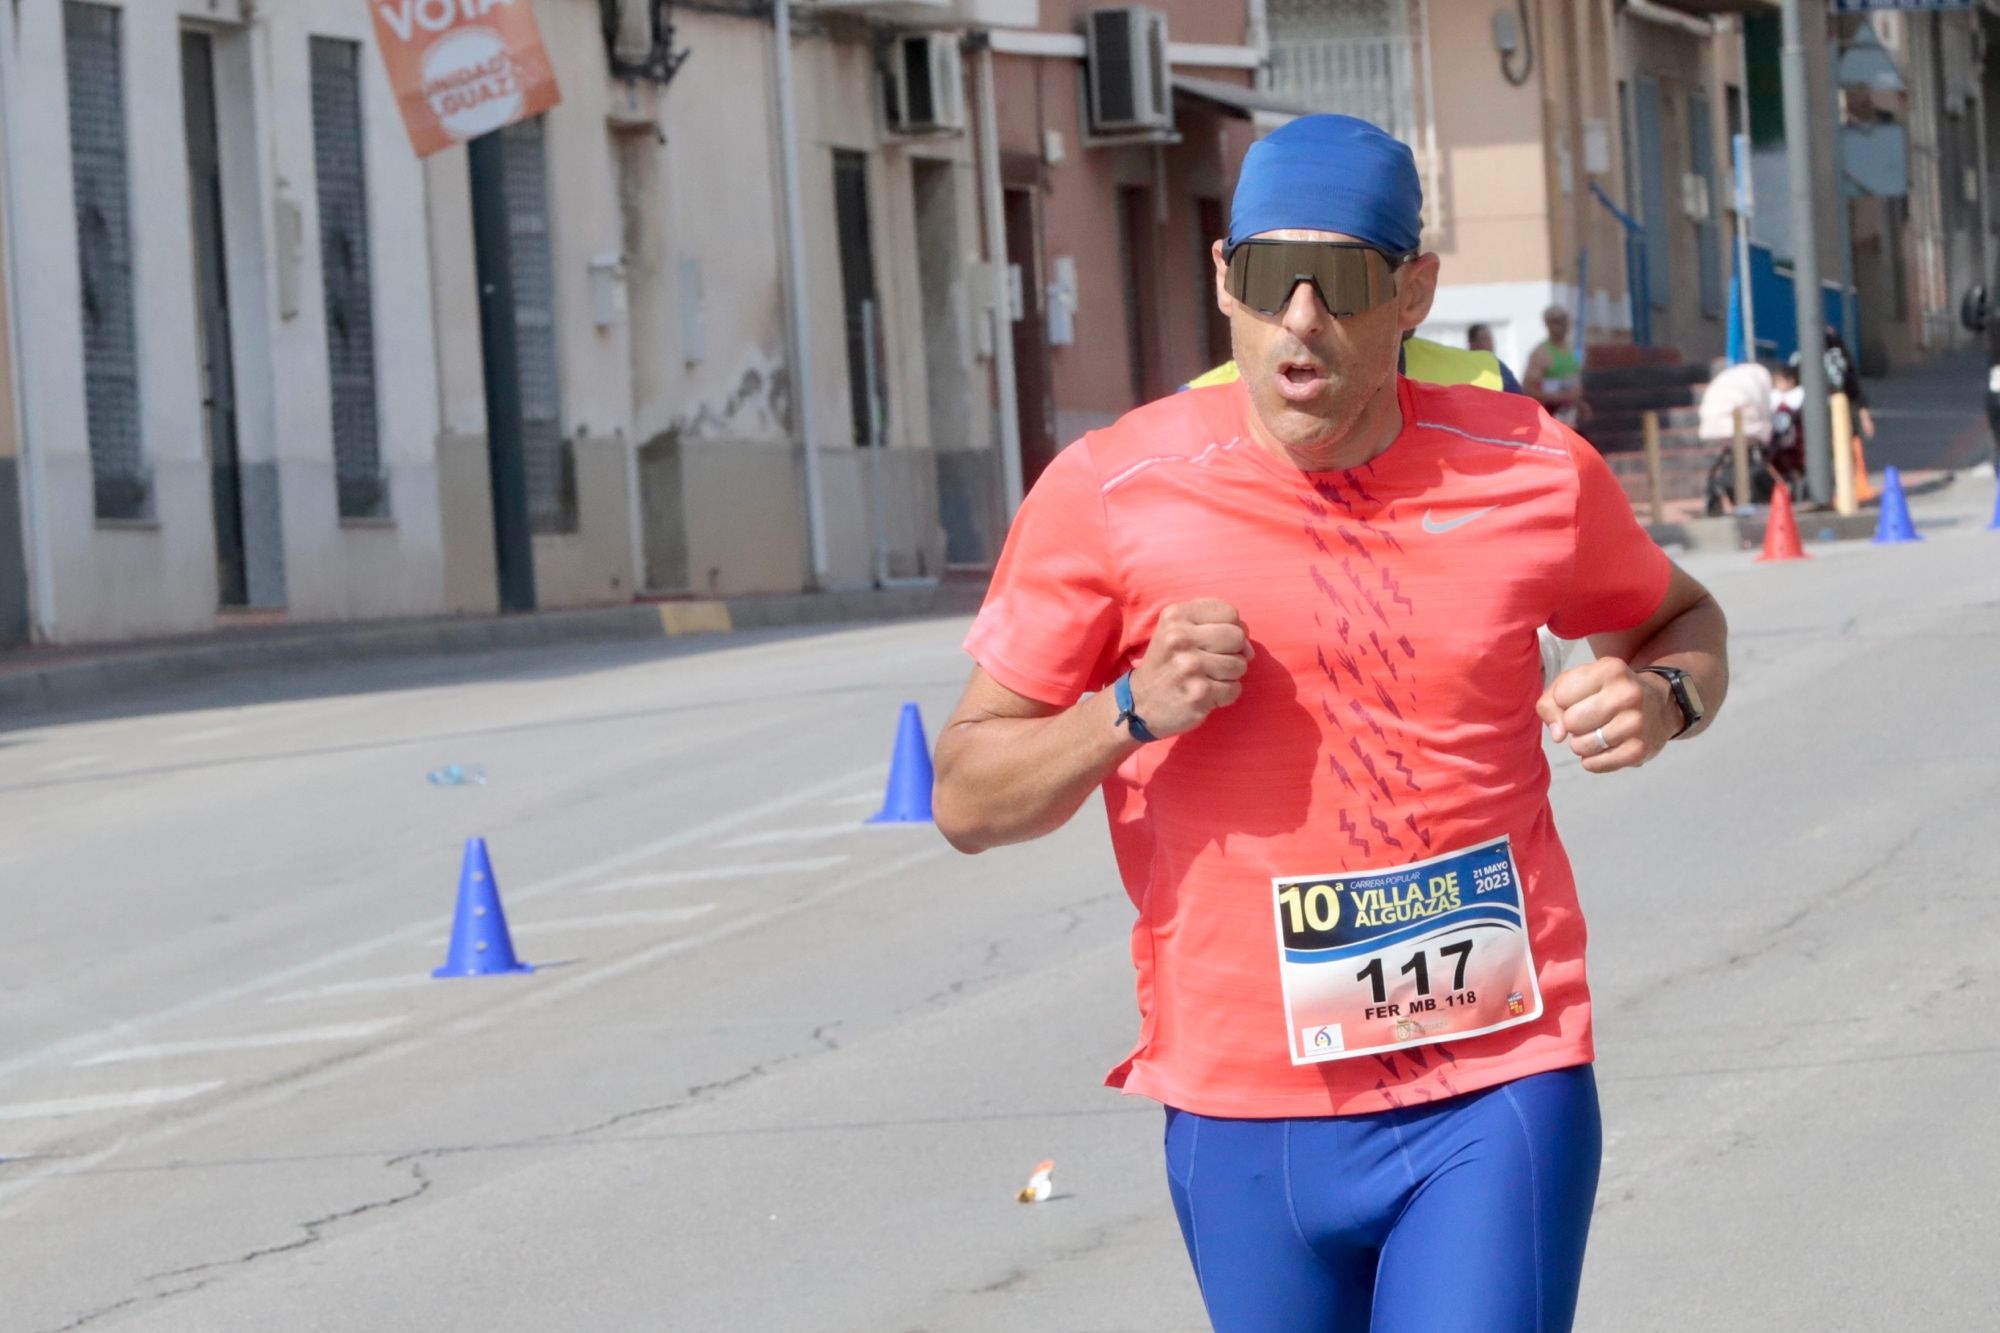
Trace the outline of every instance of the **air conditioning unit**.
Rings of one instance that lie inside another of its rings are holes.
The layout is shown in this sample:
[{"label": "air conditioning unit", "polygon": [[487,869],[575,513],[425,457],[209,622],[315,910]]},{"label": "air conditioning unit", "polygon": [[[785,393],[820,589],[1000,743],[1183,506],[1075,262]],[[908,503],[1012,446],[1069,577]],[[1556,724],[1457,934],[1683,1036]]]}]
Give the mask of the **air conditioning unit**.
[{"label": "air conditioning unit", "polygon": [[1105,134],[1161,132],[1172,130],[1172,98],[1166,15],[1143,5],[1090,10],[1086,17],[1087,73],[1091,132]]},{"label": "air conditioning unit", "polygon": [[890,38],[883,70],[885,115],[889,129],[894,133],[919,134],[963,131],[966,125],[963,72],[957,36],[949,33],[905,33]]},{"label": "air conditioning unit", "polygon": [[1689,172],[1682,175],[1682,208],[1685,217],[1698,222],[1704,222],[1712,219],[1713,213],[1708,177],[1699,173]]}]

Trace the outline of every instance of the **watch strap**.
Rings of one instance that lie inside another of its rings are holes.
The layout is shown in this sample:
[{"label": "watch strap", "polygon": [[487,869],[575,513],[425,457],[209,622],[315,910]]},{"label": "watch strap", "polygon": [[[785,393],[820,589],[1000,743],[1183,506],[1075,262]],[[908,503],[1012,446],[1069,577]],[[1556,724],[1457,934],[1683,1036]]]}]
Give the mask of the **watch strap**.
[{"label": "watch strap", "polygon": [[1686,672],[1679,668],[1664,666],[1644,666],[1636,669],[1638,673],[1658,675],[1667,681],[1674,702],[1682,717],[1682,725],[1672,738],[1677,738],[1701,720],[1701,714],[1690,698],[1685,683]]},{"label": "watch strap", "polygon": [[1133,739],[1142,743],[1151,742],[1158,738],[1151,733],[1135,710],[1131,682],[1131,673],[1127,672],[1119,677],[1113,686],[1114,698],[1119,710],[1115,725],[1124,726]]}]

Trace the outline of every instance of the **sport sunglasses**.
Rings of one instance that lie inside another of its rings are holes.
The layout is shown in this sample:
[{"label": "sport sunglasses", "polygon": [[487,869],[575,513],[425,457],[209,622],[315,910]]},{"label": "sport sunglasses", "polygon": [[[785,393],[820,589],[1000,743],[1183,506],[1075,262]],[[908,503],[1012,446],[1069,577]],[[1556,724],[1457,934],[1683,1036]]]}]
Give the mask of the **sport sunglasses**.
[{"label": "sport sunglasses", "polygon": [[1414,255],[1390,256],[1363,243],[1252,239],[1239,242],[1226,252],[1225,289],[1238,301],[1262,314],[1275,315],[1284,310],[1299,282],[1309,283],[1325,308],[1334,318],[1362,314],[1390,300],[1394,293],[1393,272]]}]

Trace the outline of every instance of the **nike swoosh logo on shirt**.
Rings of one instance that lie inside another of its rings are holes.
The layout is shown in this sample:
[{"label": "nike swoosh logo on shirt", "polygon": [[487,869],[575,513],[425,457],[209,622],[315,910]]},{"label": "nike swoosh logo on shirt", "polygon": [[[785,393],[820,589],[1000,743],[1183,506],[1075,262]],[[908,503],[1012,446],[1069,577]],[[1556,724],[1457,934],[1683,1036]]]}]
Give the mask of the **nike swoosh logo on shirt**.
[{"label": "nike swoosh logo on shirt", "polygon": [[1434,519],[1431,512],[1427,509],[1422,520],[1422,527],[1426,532],[1437,534],[1449,532],[1496,510],[1499,506],[1495,505],[1469,512],[1449,521],[1440,522]]}]

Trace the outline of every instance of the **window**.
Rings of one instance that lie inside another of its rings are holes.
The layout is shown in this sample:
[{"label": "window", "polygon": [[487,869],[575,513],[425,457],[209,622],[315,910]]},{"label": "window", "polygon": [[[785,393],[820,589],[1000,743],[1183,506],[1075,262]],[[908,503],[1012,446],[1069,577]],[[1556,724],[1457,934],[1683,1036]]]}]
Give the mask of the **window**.
[{"label": "window", "polygon": [[1267,19],[1271,49],[1270,88],[1279,95],[1310,110],[1356,116],[1383,128],[1418,149],[1422,34],[1413,35],[1406,0],[1270,0]]},{"label": "window", "polygon": [[121,12],[108,6],[71,0],[63,7],[76,225],[80,274],[85,396],[95,515],[101,519],[137,519],[149,516],[150,485],[142,446],[130,215],[129,177],[123,90]]},{"label": "window", "polygon": [[[1432,5],[1425,0],[1266,0],[1270,62],[1265,86],[1284,100],[1314,112],[1353,115],[1381,127],[1410,147],[1425,185],[1425,236],[1434,236],[1445,226],[1444,199],[1435,144],[1435,112],[1428,31]],[[1435,16],[1441,26],[1464,18],[1454,5],[1438,4]]]},{"label": "window", "polygon": [[545,121],[538,117],[502,129],[509,222],[510,269],[514,291],[525,477],[531,530],[540,533],[574,532],[578,524],[574,452],[562,433],[559,359],[556,332],[556,296],[547,187]]},{"label": "window", "polygon": [[376,518],[388,513],[388,490],[381,472],[367,188],[360,89],[361,46],[353,42],[316,37],[311,40],[312,107],[323,291],[331,398],[332,434],[338,514],[343,518]]}]

